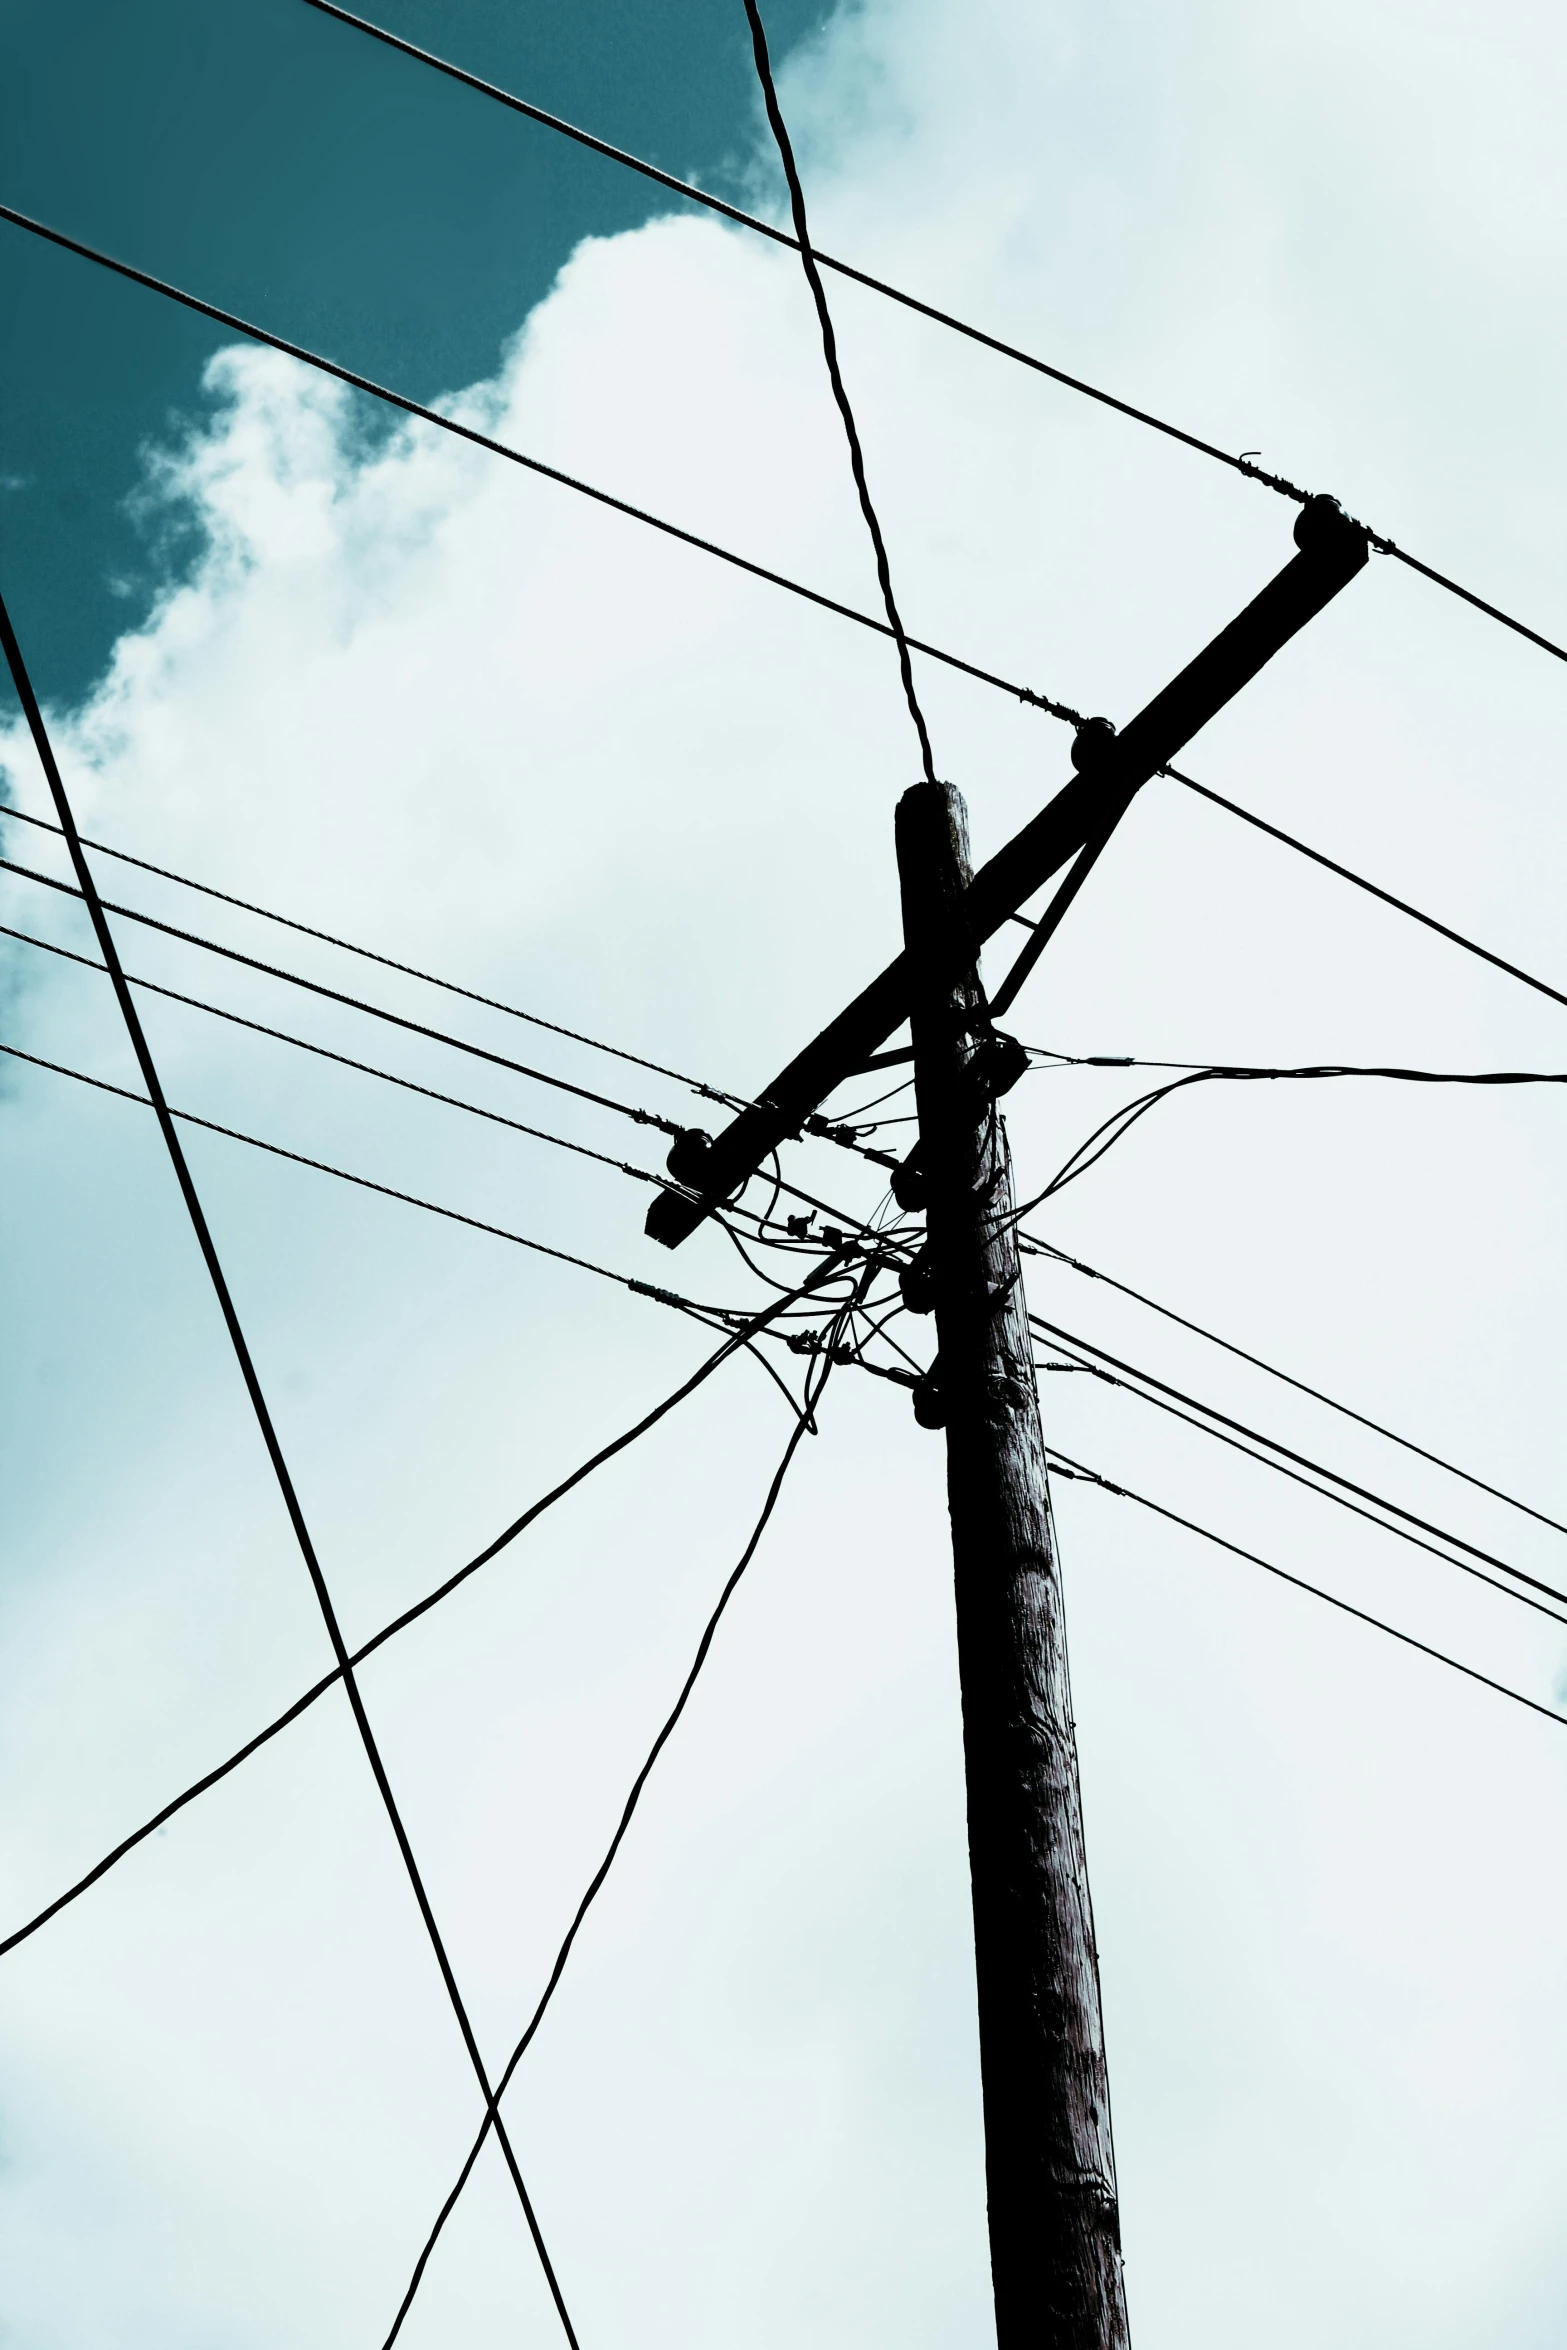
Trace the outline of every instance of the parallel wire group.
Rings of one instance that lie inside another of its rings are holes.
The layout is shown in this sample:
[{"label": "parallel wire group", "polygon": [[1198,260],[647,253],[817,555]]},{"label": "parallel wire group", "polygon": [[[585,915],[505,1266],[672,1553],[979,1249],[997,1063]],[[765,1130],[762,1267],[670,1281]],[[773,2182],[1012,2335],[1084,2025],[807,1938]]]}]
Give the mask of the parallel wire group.
[{"label": "parallel wire group", "polygon": [[[775,1292],[759,1313],[697,1303],[559,1248],[170,1105],[135,1006],[136,990],[155,995],[657,1185],[665,1179],[628,1161],[122,969],[109,912],[199,949],[674,1137],[679,1123],[100,896],[7,611],[0,601],[0,637],[58,819],[0,810],[64,838],[75,886],[2,858],[0,869],[83,903],[100,959],[5,925],[0,934],[107,976],[145,1089],[143,1094],[1,1042],[0,1051],[153,1110],[336,1660],[334,1670],[0,1943],[0,1956],[29,1938],[180,1810],[224,1778],[339,1684],[347,1697],[484,2103],[483,2125],[422,2251],[387,2341],[398,2333],[444,2224],[492,2129],[509,2167],[563,2330],[575,2350],[573,2324],[498,2104],[541,2023],[584,1919],[619,1851],[649,1774],[683,1713],[731,1596],[754,1555],[834,1365],[844,1363],[912,1386],[921,1367],[888,1326],[905,1310],[895,1288],[877,1302],[876,1284],[905,1270],[915,1242],[897,1219],[823,1221],[839,1213],[776,1173],[767,1211],[735,1208],[720,1223],[749,1270]],[[740,1351],[761,1355],[761,1341],[783,1342],[806,1360],[800,1399],[780,1380],[795,1420],[752,1533],[710,1616],[688,1675],[635,1781],[608,1849],[579,1903],[531,2019],[501,2075],[490,2080],[355,1679],[362,1660],[450,1594],[588,1476],[643,1435]],[[206,1129],[603,1276],[725,1333],[719,1346],[679,1387],[527,1510],[478,1555],[356,1651],[348,1650],[179,1136],[178,1122]],[[831,270],[1300,502],[1300,488],[815,248],[809,233],[804,193],[777,94],[757,0],[744,0],[760,89],[788,187],[793,236],[322,0],[306,4],[798,253],[814,302],[832,394],[845,429],[856,492],[872,546],[886,619],[879,620],[528,456],[479,431],[0,204],[1,218],[393,406],[893,641],[927,780],[936,768],[910,656],[915,650],[1077,726],[1081,712],[908,635],[902,620],[821,274]],[[1067,1356],[1047,1368],[1087,1370],[1562,1623],[1567,1593],[1037,1315],[1033,1325]],[[100,843],[97,852],[638,1067],[735,1109],[744,1097]],[[1088,1170],[1144,1113],[1179,1087],[1216,1080],[1366,1076],[1462,1084],[1567,1083],[1564,1073],[1197,1067],[1189,1069],[1113,1114],[1018,1217]],[[1562,1715],[1090,1468],[1052,1451],[1054,1470],[1129,1498],[1555,1722]],[[1173,779],[1557,1003],[1567,995],[1172,768]],[[1115,1281],[1139,1302],[1558,1531],[1567,1526]],[[1372,531],[1371,543],[1562,660],[1563,648]],[[892,1163],[863,1137],[890,1123],[816,1120],[813,1129],[869,1159]],[[750,1251],[811,1260],[804,1281],[778,1281]],[[1026,1232],[1022,1244],[1094,1279],[1110,1279]],[[774,1216],[784,1193],[809,1205],[807,1217]],[[1013,993],[1045,941],[1037,932],[1017,971]],[[896,1351],[900,1366],[873,1358],[873,1342]]]}]

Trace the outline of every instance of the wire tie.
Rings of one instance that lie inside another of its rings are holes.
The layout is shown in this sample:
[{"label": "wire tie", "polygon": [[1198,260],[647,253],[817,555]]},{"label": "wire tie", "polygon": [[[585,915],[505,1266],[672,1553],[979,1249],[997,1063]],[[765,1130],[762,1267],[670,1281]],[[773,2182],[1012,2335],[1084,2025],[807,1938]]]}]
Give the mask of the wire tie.
[{"label": "wire tie", "polygon": [[626,1285],[631,1291],[668,1305],[684,1309],[687,1301],[668,1290],[631,1277],[624,1277]]}]

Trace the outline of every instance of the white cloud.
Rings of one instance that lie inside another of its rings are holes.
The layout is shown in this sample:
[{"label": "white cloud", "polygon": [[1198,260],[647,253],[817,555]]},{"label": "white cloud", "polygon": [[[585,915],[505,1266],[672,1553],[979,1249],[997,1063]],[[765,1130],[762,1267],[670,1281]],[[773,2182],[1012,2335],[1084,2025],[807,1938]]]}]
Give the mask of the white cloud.
[{"label": "white cloud", "polygon": [[[215,362],[211,425],[165,459],[154,487],[199,511],[211,551],[57,733],[87,830],[724,1084],[758,1084],[894,943],[891,805],[915,766],[888,647],[424,428],[364,453],[345,396],[264,353]],[[1060,1495],[1138,2344],[1547,2342],[1560,2289],[1560,1735],[1103,1495]],[[1543,12],[1012,10],[901,0],[836,24],[787,80],[822,241],[1349,500],[1409,544],[1559,629],[1551,462],[1557,325],[1535,293],[1561,241],[1560,157],[1541,104],[1563,35]],[[959,2342],[987,2324],[958,1745],[938,1456],[893,1392],[842,1376],[517,2092],[517,2135],[585,2342]],[[8,1961],[5,2260],[17,2343],[359,2342],[384,2319],[474,2122],[472,2086],[345,1716],[331,1702]],[[323,1668],[323,1644],[149,1128],[130,1108],[24,1073],[5,1098],[11,1520],[0,1760],[12,1838],[3,1917],[20,1916]],[[1052,1237],[1530,1496],[1558,1494],[1559,1098],[1214,1087],[1160,1113],[1056,1210]],[[698,1333],[611,1287],[200,1136],[191,1150],[346,1622],[360,1636],[433,1581],[695,1360]],[[744,1364],[375,1665],[366,1687],[487,2047],[515,2033],[784,1441],[783,1412]],[[1289,509],[834,282],[846,362],[910,625],[1008,674],[1123,718],[1286,558]],[[520,447],[869,609],[875,590],[802,286],[790,261],[703,220],[585,244],[466,412]],[[1554,786],[1557,671],[1381,562],[1193,750],[1196,771],[1555,978],[1563,833]],[[1157,785],[1022,1000],[1023,1031],[1074,1050],[1562,1065],[1560,1014]],[[148,1003],[178,1102],[699,1296],[739,1294],[721,1241],[660,1256],[625,1180]],[[1085,1382],[1053,1378],[1045,1405],[1063,1446],[1546,1699],[1560,1637]],[[1560,1581],[1560,1546],[1043,1267],[1040,1306]],[[121,926],[130,967],[651,1165],[656,1137]],[[480,2173],[407,2339],[548,2339],[543,2296],[500,2170]],[[934,734],[988,850],[1063,774],[1061,731],[960,678],[921,671]],[[129,1062],[96,983],[21,963],[9,1028],[29,1049],[124,1081]],[[444,1009],[467,1035],[679,1116],[689,1096],[496,1017]],[[1065,1075],[1015,1097],[1019,1161],[1041,1178],[1114,1095]],[[107,866],[116,895],[187,920],[191,901]],[[18,883],[5,920],[80,934]],[[377,974],[376,999],[431,1018],[429,992]],[[287,959],[337,982],[342,961],[291,940]],[[222,934],[263,953],[276,935],[224,914]],[[14,737],[18,798],[43,801]]]}]

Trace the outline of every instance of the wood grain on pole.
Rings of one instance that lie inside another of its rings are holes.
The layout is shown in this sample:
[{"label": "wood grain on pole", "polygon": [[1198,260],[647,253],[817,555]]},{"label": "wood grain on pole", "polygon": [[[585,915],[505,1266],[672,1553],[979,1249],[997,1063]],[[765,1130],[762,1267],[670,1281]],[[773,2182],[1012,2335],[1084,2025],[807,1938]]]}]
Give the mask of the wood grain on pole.
[{"label": "wood grain on pole", "polygon": [[950,786],[918,784],[900,800],[896,821],[937,1343],[936,1392],[946,1432],[965,1752],[991,2255],[999,2350],[1126,2350],[1128,2336],[1096,1948],[1090,1904],[1060,1578],[1048,1505],[1036,1378],[1015,1238],[1010,1160],[1003,1125],[975,1066],[989,1029],[964,907],[970,877],[964,804]]}]

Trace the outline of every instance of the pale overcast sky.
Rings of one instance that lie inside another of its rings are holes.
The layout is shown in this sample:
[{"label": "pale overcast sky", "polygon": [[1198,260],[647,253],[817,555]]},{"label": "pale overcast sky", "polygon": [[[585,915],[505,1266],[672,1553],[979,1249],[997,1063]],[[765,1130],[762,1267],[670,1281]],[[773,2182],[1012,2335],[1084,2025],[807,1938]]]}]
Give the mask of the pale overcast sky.
[{"label": "pale overcast sky", "polygon": [[[891,809],[918,767],[890,647],[431,430],[368,430],[358,400],[225,336],[152,345],[142,293],[82,314],[90,273],[4,232],[20,319],[65,352],[17,407],[2,584],[47,690],[64,770],[89,834],[741,1093],[760,1084],[897,945]],[[1057,1488],[1137,2350],[1547,2350],[1563,2333],[1567,1733],[1104,1492]],[[822,244],[1317,490],[1561,640],[1562,19],[1539,6],[869,3],[780,17],[781,82]],[[941,1450],[893,1386],[840,1373],[507,2108],[584,2350],[959,2350],[990,2335],[963,1800]],[[345,1706],[333,1696],[0,1964],[0,2339],[17,2350],[374,2350],[478,2120],[477,2093]],[[480,419],[498,437],[864,608],[877,592],[805,289],[790,255],[640,191],[580,196],[570,151],[279,0],[156,16],[208,140],[180,228],[151,139],[94,139],[98,178],[40,164],[106,17],[11,2],[0,19],[41,123],[17,202]],[[149,1117],[18,1064],[4,1078],[0,1937],[328,1669],[326,1642]],[[1561,1519],[1564,1095],[1341,1083],[1190,1090],[1031,1222],[1048,1239]],[[350,1639],[367,1638],[698,1363],[704,1332],[623,1288],[198,1132],[188,1146]],[[486,2053],[504,2060],[756,1512],[789,1428],[776,1388],[744,1357],[366,1669],[363,1684]],[[828,286],[908,625],[1003,676],[1123,721],[1289,558],[1291,505],[834,280]],[[1562,986],[1561,665],[1381,557],[1190,749],[1198,777]],[[1567,1070],[1567,1015],[1164,781],[1148,787],[1011,1018],[1031,1044],[1160,1059]],[[147,997],[147,1024],[175,1103],[653,1283],[734,1305],[758,1292],[716,1233],[669,1257],[642,1237],[644,1185]],[[1096,1380],[1047,1377],[1046,1432],[1061,1449],[1547,1704],[1567,1703],[1567,1635]],[[527,44],[486,0],[399,0],[398,29],[767,206],[779,187],[730,21],[664,8]],[[1035,1261],[1030,1299],[1052,1318],[1559,1586],[1567,1539],[1298,1398],[1100,1286]],[[121,924],[129,969],[652,1168],[659,1136]],[[105,893],[674,1118],[700,1114],[682,1089],[100,861]],[[439,2249],[402,2340],[420,2350],[560,2339],[504,2168],[490,2152]],[[928,662],[919,677],[937,751],[988,854],[1068,775],[1064,728]],[[119,1085],[132,1069],[103,981],[8,944],[0,1036]],[[1141,1080],[1072,1070],[1028,1079],[1008,1107],[1025,1192]],[[8,874],[0,920],[82,950],[80,912]],[[875,1171],[806,1145],[797,1178],[869,1216]],[[349,234],[356,152],[403,211]],[[8,717],[8,797],[44,814],[43,779]],[[315,179],[276,133],[295,101],[334,168]],[[46,836],[5,824],[7,858],[63,871]],[[46,503],[80,417],[78,506]]]}]

